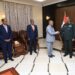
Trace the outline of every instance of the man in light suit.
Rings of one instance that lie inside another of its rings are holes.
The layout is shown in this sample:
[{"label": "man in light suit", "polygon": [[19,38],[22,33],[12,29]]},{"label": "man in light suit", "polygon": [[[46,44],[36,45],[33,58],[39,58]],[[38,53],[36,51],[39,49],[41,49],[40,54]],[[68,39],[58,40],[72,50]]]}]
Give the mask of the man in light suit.
[{"label": "man in light suit", "polygon": [[38,36],[38,31],[37,27],[34,23],[34,20],[32,18],[30,21],[31,24],[27,26],[27,30],[29,42],[29,47],[30,55],[32,55],[32,54],[33,49],[35,53],[37,53],[36,50],[36,44]]},{"label": "man in light suit", "polygon": [[13,61],[12,56],[12,46],[11,42],[12,38],[12,32],[10,27],[7,23],[7,20],[5,19],[0,20],[2,21],[2,24],[0,26],[0,43],[4,57],[4,58],[6,64],[7,62],[8,57],[11,61]]},{"label": "man in light suit", "polygon": [[46,40],[48,51],[48,56],[50,57],[54,57],[53,53],[52,55],[53,48],[53,44],[55,40],[55,35],[60,33],[58,32],[60,31],[55,31],[53,27],[53,21],[51,20],[49,20],[49,24],[46,29]]}]

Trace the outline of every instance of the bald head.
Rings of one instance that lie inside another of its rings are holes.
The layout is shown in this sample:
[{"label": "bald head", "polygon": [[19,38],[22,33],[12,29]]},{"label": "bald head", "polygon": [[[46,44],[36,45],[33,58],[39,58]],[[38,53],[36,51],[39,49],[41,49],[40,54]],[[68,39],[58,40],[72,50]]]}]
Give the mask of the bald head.
[{"label": "bald head", "polygon": [[32,19],[30,19],[30,22],[33,26],[34,24],[34,20]]},{"label": "bald head", "polygon": [[49,20],[49,25],[53,26],[54,23],[53,20]]}]

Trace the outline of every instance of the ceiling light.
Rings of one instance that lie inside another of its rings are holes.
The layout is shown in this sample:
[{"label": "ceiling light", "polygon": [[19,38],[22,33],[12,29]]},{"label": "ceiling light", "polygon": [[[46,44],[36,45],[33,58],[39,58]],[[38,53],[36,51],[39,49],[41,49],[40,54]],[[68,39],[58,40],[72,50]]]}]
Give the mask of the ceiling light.
[{"label": "ceiling light", "polygon": [[47,0],[45,0],[35,0],[33,1],[43,2]]}]

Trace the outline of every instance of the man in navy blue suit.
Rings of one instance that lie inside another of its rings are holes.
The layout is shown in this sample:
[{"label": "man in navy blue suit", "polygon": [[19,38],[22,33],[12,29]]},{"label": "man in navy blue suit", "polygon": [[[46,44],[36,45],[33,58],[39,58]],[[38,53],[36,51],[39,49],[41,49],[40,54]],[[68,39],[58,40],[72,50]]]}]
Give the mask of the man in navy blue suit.
[{"label": "man in navy blue suit", "polygon": [[4,57],[5,63],[7,63],[7,59],[9,58],[9,60],[13,61],[12,56],[12,46],[11,42],[12,38],[12,32],[10,27],[7,23],[7,20],[5,19],[0,20],[2,21],[2,24],[0,26],[0,42],[2,50]]},{"label": "man in navy blue suit", "polygon": [[38,31],[37,27],[34,23],[34,20],[32,18],[30,21],[31,24],[27,26],[27,30],[29,43],[29,47],[30,55],[32,55],[32,54],[33,49],[35,53],[37,53],[36,50],[36,44],[38,37]]}]

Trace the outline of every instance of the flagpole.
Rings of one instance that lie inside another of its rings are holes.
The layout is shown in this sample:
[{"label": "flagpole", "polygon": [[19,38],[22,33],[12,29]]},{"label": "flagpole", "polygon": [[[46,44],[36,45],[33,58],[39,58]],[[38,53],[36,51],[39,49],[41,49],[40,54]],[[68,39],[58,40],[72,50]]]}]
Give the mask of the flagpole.
[{"label": "flagpole", "polygon": [[[66,16],[67,18],[66,13],[66,11],[64,11],[64,15],[63,22],[61,26],[61,29],[63,27],[66,22]],[[60,34],[58,35],[60,40],[62,44],[63,47],[63,41]]]},{"label": "flagpole", "polygon": [[64,11],[64,16],[66,16],[66,11]]}]

